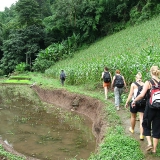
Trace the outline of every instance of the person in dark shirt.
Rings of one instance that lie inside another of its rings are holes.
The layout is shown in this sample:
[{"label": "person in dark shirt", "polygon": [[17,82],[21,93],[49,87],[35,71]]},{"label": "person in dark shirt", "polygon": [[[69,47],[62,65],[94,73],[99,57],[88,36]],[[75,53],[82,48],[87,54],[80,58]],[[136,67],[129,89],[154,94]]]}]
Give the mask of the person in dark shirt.
[{"label": "person in dark shirt", "polygon": [[60,77],[61,82],[62,86],[64,86],[64,82],[66,78],[66,76],[64,70],[61,70]]}]

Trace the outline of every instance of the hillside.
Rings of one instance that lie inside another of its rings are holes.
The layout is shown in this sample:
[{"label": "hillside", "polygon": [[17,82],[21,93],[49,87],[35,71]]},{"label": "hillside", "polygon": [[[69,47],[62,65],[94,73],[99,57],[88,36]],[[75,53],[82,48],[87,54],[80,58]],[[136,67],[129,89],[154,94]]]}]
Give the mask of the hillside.
[{"label": "hillside", "polygon": [[[91,45],[86,49],[80,50],[79,52],[75,53],[73,58],[69,58],[58,63],[57,63],[46,71],[46,74],[58,79],[60,70],[63,69],[65,70],[68,76],[67,84],[83,84],[91,81],[95,83],[99,83],[99,77],[96,75],[100,75],[103,70],[103,66],[107,65],[110,69],[113,74],[115,69],[119,68],[122,72],[124,76],[128,76],[132,73],[134,76],[137,72],[137,69],[143,72],[147,70],[153,63],[160,64],[160,59],[158,55],[160,51],[160,28],[159,30],[160,22],[160,16],[159,16],[149,21],[144,22],[143,24],[131,27],[117,33],[108,37],[106,37]],[[133,78],[131,74],[131,77],[127,77],[128,84]],[[144,78],[148,75],[144,73]]]},{"label": "hillside", "polygon": [[[86,95],[87,90],[92,90],[92,92],[98,92],[93,95],[103,100],[103,90],[101,85],[102,83],[100,80],[101,73],[105,65],[109,67],[113,75],[115,70],[115,69],[119,68],[124,76],[125,76],[128,84],[130,84],[134,79],[135,74],[139,71],[143,73],[144,80],[148,78],[148,73],[149,69],[152,65],[156,65],[160,66],[160,28],[159,30],[160,22],[160,16],[147,21],[140,25],[130,27],[120,32],[100,40],[87,48],[80,51],[75,54],[73,58],[64,60],[58,63],[46,71],[46,75],[58,79],[60,70],[64,69],[68,76],[66,82],[67,85],[73,84],[73,85],[77,84],[85,86],[83,89],[76,89],[76,92],[84,92]],[[129,134],[128,129],[130,125],[130,112],[124,109],[122,104],[120,112],[117,113],[120,118],[126,134],[134,138],[139,142],[138,125],[139,122],[137,122],[136,130],[136,134],[134,135]],[[153,155],[145,153],[146,141],[140,143],[140,147],[143,152],[146,160],[157,160],[160,158]],[[114,109],[110,111],[110,105],[107,101],[106,106],[107,113],[109,116]],[[114,107],[113,98],[113,94],[110,90],[110,101]],[[128,94],[128,93],[123,96],[124,103]],[[113,117],[115,118],[115,114]],[[103,153],[103,146],[102,151]]]}]

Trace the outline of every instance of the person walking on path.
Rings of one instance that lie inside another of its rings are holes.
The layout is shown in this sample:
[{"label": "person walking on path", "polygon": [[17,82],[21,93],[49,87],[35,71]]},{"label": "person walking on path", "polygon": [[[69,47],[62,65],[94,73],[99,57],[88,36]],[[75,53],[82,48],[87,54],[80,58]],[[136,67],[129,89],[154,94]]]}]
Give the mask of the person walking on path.
[{"label": "person walking on path", "polygon": [[112,79],[111,73],[110,73],[108,68],[106,67],[104,67],[104,72],[102,72],[101,80],[102,78],[103,80],[103,85],[105,97],[105,100],[107,100],[108,96],[108,88],[110,87]]},{"label": "person walking on path", "polygon": [[111,88],[114,88],[115,101],[115,105],[118,111],[120,109],[121,97],[122,94],[125,86],[126,90],[127,88],[126,83],[124,77],[121,75],[119,70],[116,70],[115,74],[116,73],[114,77],[113,78],[111,86]]},{"label": "person walking on path", "polygon": [[142,123],[144,111],[145,109],[145,103],[140,106],[141,105],[136,104],[135,107],[132,107],[130,102],[131,98],[132,100],[131,102],[136,98],[138,92],[138,88],[140,85],[140,87],[144,85],[144,83],[142,81],[142,76],[140,72],[138,72],[135,78],[136,80],[136,82],[133,82],[131,85],[129,94],[125,104],[125,108],[127,108],[129,105],[130,104],[131,120],[131,127],[129,129],[130,132],[133,133],[134,133],[135,126],[136,124],[136,120],[137,112],[139,113],[140,129],[140,140],[144,140],[143,131]]},{"label": "person walking on path", "polygon": [[[160,96],[160,68],[159,70],[158,66],[152,66],[150,70],[151,80],[145,82],[143,89],[139,96],[136,97],[132,103],[132,107],[135,107],[135,103],[146,95],[147,95],[147,100],[146,107],[144,113],[142,125],[144,130],[143,135],[146,136],[146,137],[148,144],[146,151],[152,151],[152,153],[156,153],[158,142],[160,138],[160,109],[151,108],[153,105],[150,100],[152,100],[152,96],[155,96],[153,95],[151,94],[155,87],[159,93],[155,102],[157,104],[156,106],[160,108],[160,100],[159,102]],[[153,138],[153,147],[152,144],[152,140],[151,135]],[[157,97],[153,97],[155,98]]]},{"label": "person walking on path", "polygon": [[64,86],[64,82],[66,78],[66,76],[64,70],[61,70],[60,76],[60,80],[63,87]]}]

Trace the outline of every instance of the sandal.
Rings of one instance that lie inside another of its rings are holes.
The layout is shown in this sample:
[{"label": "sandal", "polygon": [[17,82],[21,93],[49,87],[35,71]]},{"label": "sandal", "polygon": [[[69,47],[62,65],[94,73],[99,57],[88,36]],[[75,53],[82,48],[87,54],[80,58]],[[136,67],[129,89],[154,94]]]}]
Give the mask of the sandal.
[{"label": "sandal", "polygon": [[149,151],[153,149],[152,145],[148,145],[146,149],[146,151]]}]

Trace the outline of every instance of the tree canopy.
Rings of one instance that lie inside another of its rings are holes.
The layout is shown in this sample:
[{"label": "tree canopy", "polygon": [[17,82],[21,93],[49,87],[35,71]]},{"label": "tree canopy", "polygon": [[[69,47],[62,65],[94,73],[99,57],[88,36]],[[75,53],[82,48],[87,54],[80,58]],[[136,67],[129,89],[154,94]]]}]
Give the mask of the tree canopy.
[{"label": "tree canopy", "polygon": [[5,8],[4,12],[0,12],[0,67],[1,74],[7,74],[14,71],[17,65],[24,61],[27,69],[43,72],[49,67],[58,61],[65,58],[72,57],[74,52],[81,46],[91,44],[100,38],[114,33],[126,28],[128,26],[138,24],[145,20],[147,20],[160,13],[160,2],[157,0],[122,0],[120,1],[114,0],[48,0],[44,1],[42,0],[17,0],[19,1],[9,8]]}]

